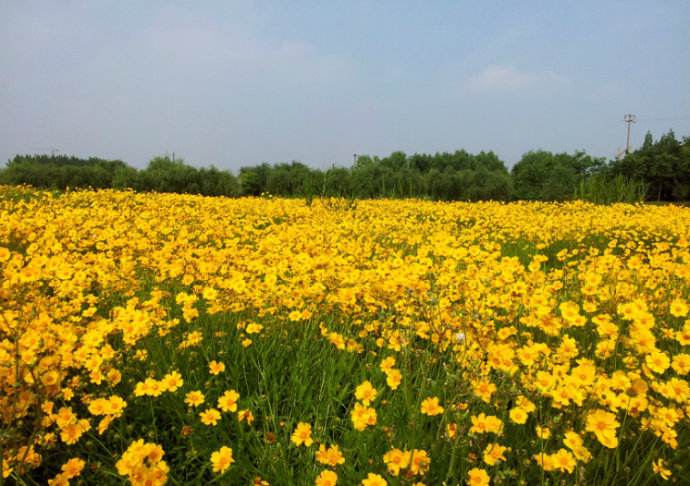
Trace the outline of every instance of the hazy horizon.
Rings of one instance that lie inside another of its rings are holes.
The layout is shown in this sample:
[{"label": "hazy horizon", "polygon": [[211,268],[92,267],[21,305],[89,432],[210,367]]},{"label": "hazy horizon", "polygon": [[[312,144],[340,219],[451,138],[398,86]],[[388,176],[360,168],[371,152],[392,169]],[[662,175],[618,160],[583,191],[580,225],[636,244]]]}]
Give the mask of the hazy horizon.
[{"label": "hazy horizon", "polygon": [[688,61],[690,2],[581,2],[569,4],[540,1],[517,6],[509,2],[293,2],[162,2],[109,1],[67,2],[4,2],[0,12],[0,163],[19,153],[51,153],[119,159],[142,168],[152,156],[173,152],[191,164],[236,170],[241,166],[297,160],[314,167],[351,164],[353,153],[384,156],[396,150],[431,153],[464,149],[473,152],[493,150],[510,166],[529,150],[582,151],[611,159],[625,144],[624,113],[637,114],[631,144],[638,147],[648,129],[657,137],[672,128],[679,137],[690,135],[690,65]]}]

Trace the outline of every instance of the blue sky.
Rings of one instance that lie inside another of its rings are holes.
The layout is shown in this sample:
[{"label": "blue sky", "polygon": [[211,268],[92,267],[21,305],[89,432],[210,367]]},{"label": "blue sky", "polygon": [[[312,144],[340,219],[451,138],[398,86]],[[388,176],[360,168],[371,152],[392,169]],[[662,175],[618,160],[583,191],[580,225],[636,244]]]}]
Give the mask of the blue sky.
[{"label": "blue sky", "polygon": [[173,151],[193,164],[233,169],[262,162],[299,160],[313,166],[348,165],[353,153],[385,155],[395,150],[417,152],[493,150],[510,165],[531,148],[564,151],[583,149],[597,156],[612,157],[625,143],[624,113],[635,113],[640,121],[633,127],[633,144],[639,144],[648,129],[656,135],[673,128],[680,137],[690,133],[690,1],[557,1],[495,2],[433,1],[263,2],[203,1],[4,1],[0,8],[0,162],[18,153],[51,152],[122,159],[141,168],[154,155]]}]

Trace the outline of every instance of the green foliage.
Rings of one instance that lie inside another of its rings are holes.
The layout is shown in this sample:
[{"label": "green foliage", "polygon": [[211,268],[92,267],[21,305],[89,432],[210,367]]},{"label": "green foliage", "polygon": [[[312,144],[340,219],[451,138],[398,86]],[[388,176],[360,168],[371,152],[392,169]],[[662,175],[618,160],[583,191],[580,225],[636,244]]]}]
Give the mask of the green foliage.
[{"label": "green foliage", "polygon": [[312,200],[315,196],[353,199],[372,198],[416,198],[451,201],[508,200],[514,199],[560,201],[576,198],[602,203],[639,201],[645,198],[661,201],[690,201],[690,137],[678,142],[671,130],[657,141],[648,133],[642,146],[622,159],[608,163],[580,151],[570,154],[540,150],[527,152],[510,171],[494,152],[471,153],[463,151],[408,155],[398,150],[385,157],[359,155],[352,167],[332,166],[325,170],[311,168],[297,161],[240,168],[238,178],[229,172],[212,167],[199,169],[165,156],[155,157],[144,170],[138,170],[118,160],[82,159],[66,156],[20,155],[9,161],[6,168],[0,171],[0,184],[27,185],[57,190],[79,187],[131,189],[142,191],[186,193],[214,196],[259,196],[263,194]]},{"label": "green foliage", "polygon": [[541,150],[527,152],[512,169],[515,198],[531,200],[552,200],[559,201],[570,199],[582,178],[604,167],[603,159],[594,158],[582,152],[577,152],[572,155],[565,153],[556,154]]},{"label": "green foliage", "polygon": [[687,201],[690,197],[690,137],[685,137],[682,142],[677,140],[673,131],[669,131],[654,142],[651,133],[647,133],[643,144],[639,149],[626,155],[623,159],[613,162],[610,168],[612,174],[624,176],[631,179],[643,181],[649,185],[648,199],[660,201]]},{"label": "green foliage", "polygon": [[231,172],[218,170],[214,167],[198,169],[185,164],[183,160],[173,160],[166,156],[156,157],[151,160],[147,168],[140,171],[118,160],[112,161],[95,158],[83,159],[68,156],[22,155],[9,161],[6,168],[0,172],[0,183],[14,185],[26,184],[39,188],[62,190],[70,188],[130,188],[143,191],[186,193],[214,196],[237,196],[240,192],[239,182]]},{"label": "green foliage", "polygon": [[117,160],[106,160],[93,157],[85,160],[74,157],[62,155],[51,156],[47,155],[17,155],[7,163],[6,168],[0,172],[0,183],[13,185],[28,184],[34,187],[63,190],[69,187],[111,188],[117,174],[128,167],[124,162]]},{"label": "green foliage", "polygon": [[324,197],[371,198],[428,198],[440,200],[480,200],[484,199],[507,200],[511,197],[512,185],[509,173],[501,160],[492,152],[481,152],[475,156],[465,151],[457,151],[453,153],[417,154],[409,156],[399,151],[382,158],[365,155],[359,156],[351,168],[333,167],[327,170],[312,169],[298,162],[271,165],[265,164],[255,167],[243,167],[240,171],[240,179],[244,195],[259,195],[266,192],[274,195],[307,198],[317,195]]},{"label": "green foliage", "polygon": [[597,174],[581,179],[575,191],[575,198],[601,204],[606,204],[619,202],[632,203],[636,203],[644,201],[649,188],[648,184],[642,181],[630,179],[619,174],[612,177],[603,173]]}]

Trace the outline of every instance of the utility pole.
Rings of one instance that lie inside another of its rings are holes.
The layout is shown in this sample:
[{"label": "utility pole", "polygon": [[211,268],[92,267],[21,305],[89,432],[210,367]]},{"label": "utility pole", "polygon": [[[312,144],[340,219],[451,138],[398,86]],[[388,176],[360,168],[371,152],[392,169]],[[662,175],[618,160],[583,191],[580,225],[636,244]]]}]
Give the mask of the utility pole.
[{"label": "utility pole", "polygon": [[357,158],[357,154],[355,153],[353,153],[353,165],[356,164]]},{"label": "utility pole", "polygon": [[629,153],[630,147],[630,137],[631,125],[632,123],[636,123],[636,115],[632,114],[628,114],[624,115],[624,121],[627,125],[627,132],[626,147],[625,151],[626,155]]}]

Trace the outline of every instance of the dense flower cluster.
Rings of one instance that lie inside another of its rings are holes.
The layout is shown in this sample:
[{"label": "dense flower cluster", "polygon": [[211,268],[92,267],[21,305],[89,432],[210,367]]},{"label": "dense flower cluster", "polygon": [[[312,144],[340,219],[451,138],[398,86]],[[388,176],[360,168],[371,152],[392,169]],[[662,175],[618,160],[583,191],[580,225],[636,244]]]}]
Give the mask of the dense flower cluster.
[{"label": "dense flower cluster", "polygon": [[161,446],[153,443],[145,443],[143,438],[132,443],[122,455],[120,459],[116,464],[117,472],[121,475],[127,477],[134,486],[153,486],[166,484],[169,468],[167,464],[163,459],[164,452]]},{"label": "dense flower cluster", "polygon": [[[33,476],[64,485],[77,476],[119,474],[135,484],[163,484],[169,476],[202,481],[192,470],[232,477],[237,483],[269,484],[255,472],[281,480],[294,468],[258,470],[252,460],[290,461],[315,484],[385,484],[397,477],[415,483],[518,484],[551,475],[566,483],[608,482],[615,463],[617,478],[650,475],[667,480],[690,473],[681,452],[690,442],[690,209],[672,206],[512,203],[436,203],[420,201],[360,201],[356,205],[337,200],[234,199],[108,191],[53,194],[28,190],[20,197],[0,197],[0,408],[3,477]],[[299,370],[280,369],[272,376],[271,363],[301,363]],[[275,443],[293,444],[286,453],[273,448]],[[336,372],[339,382],[320,381]],[[99,443],[98,459],[89,457]],[[320,366],[338,362],[338,370]]]}]

